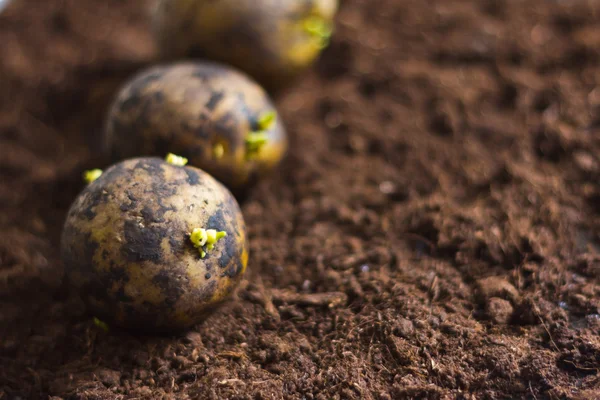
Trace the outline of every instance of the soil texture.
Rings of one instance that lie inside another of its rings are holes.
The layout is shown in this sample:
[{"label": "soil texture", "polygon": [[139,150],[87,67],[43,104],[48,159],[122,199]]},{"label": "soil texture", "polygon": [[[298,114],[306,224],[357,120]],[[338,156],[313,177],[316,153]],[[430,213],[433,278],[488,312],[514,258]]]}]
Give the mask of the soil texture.
[{"label": "soil texture", "polygon": [[344,0],[334,39],[316,67],[275,99],[291,137],[291,152],[280,171],[257,186],[242,204],[250,236],[249,274],[234,299],[194,329],[178,336],[142,337],[97,327],[65,283],[58,250],[61,229],[68,206],[82,188],[81,171],[97,165],[97,140],[107,108],[120,85],[135,72],[157,60],[148,26],[148,4],[139,0],[15,0],[0,15],[0,399],[401,399],[600,398],[600,17],[600,1],[498,0]]}]

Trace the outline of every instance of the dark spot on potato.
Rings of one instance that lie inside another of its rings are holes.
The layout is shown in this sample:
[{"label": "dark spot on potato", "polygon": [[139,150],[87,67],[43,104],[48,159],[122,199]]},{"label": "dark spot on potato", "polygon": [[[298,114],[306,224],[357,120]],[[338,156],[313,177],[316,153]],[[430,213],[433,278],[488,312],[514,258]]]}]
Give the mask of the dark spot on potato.
[{"label": "dark spot on potato", "polygon": [[149,173],[150,176],[157,178],[158,179],[154,179],[155,182],[160,180],[161,182],[164,178],[164,172],[161,166],[163,162],[161,159],[156,158],[145,158],[140,161],[135,165],[134,169],[142,169]]},{"label": "dark spot on potato", "polygon": [[[250,126],[254,129],[258,129],[258,119],[255,112],[251,110],[247,103],[245,93],[237,93],[237,104],[238,110],[242,116],[246,119],[250,121]],[[264,104],[263,108],[268,108],[268,104]]]},{"label": "dark spot on potato", "polygon": [[[215,230],[220,231],[226,229],[227,225],[227,219],[224,214],[223,209],[223,205],[221,204],[217,207],[217,211],[212,214],[208,220],[208,227]],[[226,232],[230,235],[231,235],[231,232]]]},{"label": "dark spot on potato", "polygon": [[[90,233],[86,233],[83,237],[84,238],[83,243],[83,260],[75,260],[75,262],[86,262],[93,259],[99,246],[97,242],[93,240]],[[73,236],[76,237],[78,236]]]},{"label": "dark spot on potato", "polygon": [[202,110],[199,114],[198,116],[198,120],[201,124],[209,121],[210,119],[209,115],[207,114],[206,110]]},{"label": "dark spot on potato", "polygon": [[205,278],[206,280],[210,279],[212,275],[210,273],[206,273],[205,276]]},{"label": "dark spot on potato", "polygon": [[133,194],[131,190],[127,190],[126,193],[127,197],[132,203],[136,203],[137,205],[138,200],[134,194]]},{"label": "dark spot on potato", "polygon": [[234,278],[240,274],[243,270],[243,266],[240,260],[238,259],[235,263],[231,264],[227,270],[223,272],[221,276],[224,277]]},{"label": "dark spot on potato", "polygon": [[111,262],[110,267],[110,271],[109,278],[111,281],[124,282],[122,283],[129,281],[129,275],[126,269],[122,267],[116,266],[115,262]]},{"label": "dark spot on potato", "polygon": [[93,210],[93,206],[89,206],[84,210],[83,215],[89,220],[91,220],[95,218],[96,217],[96,213]]},{"label": "dark spot on potato", "polygon": [[136,208],[138,203],[138,201],[135,197],[131,192],[132,191],[127,191],[127,198],[129,199],[130,203],[126,204],[121,204],[120,206],[120,210],[124,212],[132,210]]},{"label": "dark spot on potato", "polygon": [[217,285],[217,281],[216,280],[212,280],[202,287],[200,297],[203,300],[208,299],[212,297],[215,291]]},{"label": "dark spot on potato", "polygon": [[162,92],[158,91],[157,91],[153,93],[153,98],[156,103],[159,104],[163,103],[164,99],[164,95]]},{"label": "dark spot on potato", "polygon": [[161,290],[165,297],[165,302],[168,306],[172,307],[177,301],[185,291],[181,282],[178,282],[174,277],[173,272],[166,270],[161,270],[152,280]]},{"label": "dark spot on potato", "polygon": [[237,268],[235,264],[232,264],[226,271],[222,273],[222,277],[226,277],[233,278],[237,275]]},{"label": "dark spot on potato", "polygon": [[[196,138],[201,139],[207,139],[211,137],[211,133],[208,124],[201,122],[194,130],[193,132]],[[207,150],[205,142],[199,142],[194,145],[192,145],[190,149],[189,158],[193,158],[196,154],[203,154]]]},{"label": "dark spot on potato", "polygon": [[234,242],[236,238],[232,235],[228,235],[223,242],[223,250],[219,258],[218,263],[219,268],[223,269],[227,267],[233,258],[234,259],[236,256]]},{"label": "dark spot on potato", "polygon": [[150,189],[147,193],[152,193],[153,196],[157,198],[160,205],[168,210],[175,211],[172,207],[164,206],[162,201],[172,196],[176,196],[178,185],[182,182],[176,182],[172,181],[168,182],[161,179],[154,179]]},{"label": "dark spot on potato", "polygon": [[168,210],[169,211],[175,212],[178,210],[174,207],[165,205],[163,202],[164,200],[163,198],[159,197],[157,201],[158,202],[159,208],[156,213],[157,216],[158,214],[158,218],[162,218]]},{"label": "dark spot on potato", "polygon": [[210,77],[210,76],[207,71],[196,69],[194,73],[193,72],[192,77],[196,78],[204,82],[206,82]]},{"label": "dark spot on potato", "polygon": [[240,259],[236,260],[236,270],[235,274],[236,276],[240,274],[241,274],[244,269],[244,267]]},{"label": "dark spot on potato", "polygon": [[122,101],[119,105],[120,111],[124,113],[126,113],[135,108],[139,107],[144,99],[143,94],[137,93],[132,93],[132,95]]},{"label": "dark spot on potato", "polygon": [[160,244],[162,240],[166,235],[164,229],[156,226],[146,227],[134,221],[126,220],[124,226],[124,230],[125,242],[122,246],[122,251],[126,254],[128,261],[152,261],[156,262],[160,261],[162,257]]},{"label": "dark spot on potato", "polygon": [[185,171],[187,175],[187,182],[191,185],[198,185],[200,182],[200,178],[199,174],[195,171],[191,169],[185,169]]},{"label": "dark spot on potato", "polygon": [[208,101],[205,106],[208,110],[213,111],[214,111],[218,104],[222,101],[226,94],[222,91],[217,91],[213,93],[212,93]]},{"label": "dark spot on potato", "polygon": [[164,215],[164,211],[161,216],[157,215],[154,210],[147,205],[145,205],[141,211],[141,214],[143,218],[146,222],[155,223],[159,223],[164,222],[164,218],[161,217]]},{"label": "dark spot on potato", "polygon": [[194,130],[190,122],[184,121],[181,122],[179,127],[181,132],[187,133],[188,132],[193,132]]},{"label": "dark spot on potato", "polygon": [[88,187],[88,191],[89,195],[85,203],[85,207],[82,213],[88,220],[93,220],[96,216],[95,208],[100,204],[104,202],[106,195],[103,191],[99,190],[93,190]]},{"label": "dark spot on potato", "polygon": [[181,253],[184,247],[184,241],[180,240],[179,240],[173,235],[171,235],[169,239],[171,254],[176,254]]}]

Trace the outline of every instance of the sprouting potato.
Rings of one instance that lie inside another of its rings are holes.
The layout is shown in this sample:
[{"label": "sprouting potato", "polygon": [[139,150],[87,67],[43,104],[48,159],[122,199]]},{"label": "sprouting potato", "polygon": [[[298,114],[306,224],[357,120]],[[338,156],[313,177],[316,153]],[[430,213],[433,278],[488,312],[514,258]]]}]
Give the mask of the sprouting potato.
[{"label": "sprouting potato", "polygon": [[185,57],[201,57],[227,63],[247,72],[269,88],[276,88],[285,84],[309,67],[328,44],[334,25],[334,18],[338,8],[338,0],[159,0],[154,15],[154,29],[159,48],[166,59],[175,59]]},{"label": "sprouting potato", "polygon": [[287,137],[283,124],[265,91],[245,75],[231,68],[216,63],[185,63],[154,67],[140,73],[122,88],[110,110],[106,125],[105,146],[115,160],[139,156],[162,156],[169,151],[189,159],[189,163],[209,173],[234,191],[242,191],[248,188],[260,177],[267,175],[280,163],[287,149]]},{"label": "sprouting potato", "polygon": [[239,282],[247,267],[248,254],[244,221],[236,200],[226,188],[206,173],[196,168],[172,164],[157,158],[137,158],[127,160],[110,167],[88,184],[71,206],[63,229],[61,249],[67,277],[72,286],[79,290],[92,315],[112,326],[133,330],[151,332],[171,332],[187,328],[199,322],[230,295]]}]

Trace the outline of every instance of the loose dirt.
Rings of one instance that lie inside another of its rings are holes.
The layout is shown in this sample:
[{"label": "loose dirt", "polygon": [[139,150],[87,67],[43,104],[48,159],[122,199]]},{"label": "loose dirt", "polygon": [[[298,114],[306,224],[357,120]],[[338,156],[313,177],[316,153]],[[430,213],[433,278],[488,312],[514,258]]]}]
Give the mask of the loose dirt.
[{"label": "loose dirt", "polygon": [[242,205],[251,237],[250,274],[233,300],[194,330],[174,337],[138,337],[97,327],[65,284],[58,252],[60,228],[69,204],[82,186],[81,170],[97,166],[96,149],[106,107],[122,81],[156,59],[147,21],[147,5],[141,1],[15,0],[0,16],[0,399],[177,399],[181,398],[234,399],[567,398],[600,399],[600,1],[347,0],[342,4],[336,36],[317,66],[276,100],[292,138],[290,155],[279,173],[257,186]]}]

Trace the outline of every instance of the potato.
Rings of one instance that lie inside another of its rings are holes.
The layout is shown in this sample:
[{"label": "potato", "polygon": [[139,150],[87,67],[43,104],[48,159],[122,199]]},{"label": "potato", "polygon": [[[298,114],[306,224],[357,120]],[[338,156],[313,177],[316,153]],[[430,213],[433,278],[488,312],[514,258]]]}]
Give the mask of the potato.
[{"label": "potato", "polygon": [[156,158],[137,158],[124,161],[109,168],[89,184],[76,199],[69,210],[62,234],[61,251],[68,282],[80,292],[91,313],[109,324],[126,329],[149,332],[171,332],[187,328],[199,322],[229,296],[240,281],[247,267],[248,254],[244,221],[237,202],[227,189],[210,176],[199,169],[173,165]]},{"label": "potato", "polygon": [[139,74],[122,88],[110,110],[107,120],[104,145],[115,160],[138,156],[162,156],[168,151],[188,158],[191,165],[198,167],[209,173],[236,192],[249,188],[259,177],[267,175],[279,164],[287,149],[287,137],[283,125],[266,93],[256,84],[243,74],[222,65],[211,63],[182,63],[172,65],[154,67]]},{"label": "potato", "polygon": [[201,57],[223,62],[234,66],[248,73],[268,88],[277,88],[286,84],[311,65],[329,42],[329,38],[333,30],[333,22],[338,6],[338,0],[158,0],[153,19],[154,31],[159,48],[166,60],[187,57]]}]

